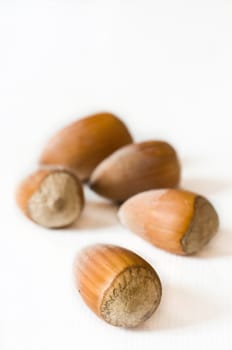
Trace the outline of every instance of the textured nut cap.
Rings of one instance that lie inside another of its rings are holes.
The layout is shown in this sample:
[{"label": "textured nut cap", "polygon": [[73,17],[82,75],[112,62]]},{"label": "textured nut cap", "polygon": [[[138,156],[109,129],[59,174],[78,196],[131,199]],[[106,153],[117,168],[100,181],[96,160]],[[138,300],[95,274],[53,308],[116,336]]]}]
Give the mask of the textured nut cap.
[{"label": "textured nut cap", "polygon": [[41,169],[26,178],[19,186],[17,191],[16,198],[18,205],[29,218],[40,225],[51,228],[63,227],[71,224],[78,218],[82,209],[84,200],[82,186],[79,180],[72,172],[62,169]]},{"label": "textured nut cap", "polygon": [[121,223],[140,236],[158,247],[177,254],[186,255],[198,252],[212,237],[218,229],[219,224],[218,215],[210,202],[205,198],[191,192],[181,190],[169,189],[159,190],[148,191],[137,195],[131,198],[122,205],[119,211],[119,216]]},{"label": "textured nut cap", "polygon": [[124,248],[108,245],[94,245],[82,251],[75,261],[74,268],[74,274],[76,285],[81,295],[85,302],[98,316],[114,326],[129,327],[134,327],[149,318],[159,305],[161,297],[161,284],[158,276],[154,269],[143,259],[134,253]]},{"label": "textured nut cap", "polygon": [[75,169],[80,179],[83,180],[87,180],[94,169],[102,160],[121,147],[132,142],[132,138],[128,130],[123,122],[115,116],[109,113],[100,113],[79,120],[61,130],[50,139],[41,156],[40,161],[41,165],[60,165]]},{"label": "textured nut cap", "polygon": [[168,143],[160,141],[147,141],[141,143],[128,145],[115,152],[98,165],[98,166],[94,171],[90,179],[90,187],[99,194],[114,201],[121,202],[138,193],[146,190],[160,188],[173,187],[177,186],[180,180],[180,165],[175,150]]}]

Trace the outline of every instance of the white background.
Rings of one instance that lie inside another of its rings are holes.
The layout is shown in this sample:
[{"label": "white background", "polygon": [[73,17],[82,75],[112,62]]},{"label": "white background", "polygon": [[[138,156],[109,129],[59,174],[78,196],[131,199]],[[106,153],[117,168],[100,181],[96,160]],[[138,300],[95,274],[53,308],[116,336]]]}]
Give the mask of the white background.
[{"label": "white background", "polygon": [[[0,350],[101,349],[199,349],[232,349],[232,140],[232,1],[198,0],[127,0],[121,1],[101,0],[56,0],[24,1],[0,0],[0,157],[1,161],[0,202]],[[87,193],[89,200],[81,219],[70,229],[51,231],[42,228],[28,221],[17,208],[14,201],[14,190],[19,180],[35,168],[41,148],[52,133],[72,120],[100,110],[110,110],[125,120],[137,140],[162,138],[172,143],[179,152],[183,168],[182,186],[205,195],[213,202],[219,213],[221,221],[221,231],[198,256],[185,258],[175,256],[156,249],[119,226],[116,216],[116,207]],[[115,243],[130,248],[143,256],[157,269],[163,283],[163,298],[157,313],[139,329],[127,330],[110,327],[90,312],[74,289],[72,278],[72,264],[74,256],[83,246],[95,242]]]}]

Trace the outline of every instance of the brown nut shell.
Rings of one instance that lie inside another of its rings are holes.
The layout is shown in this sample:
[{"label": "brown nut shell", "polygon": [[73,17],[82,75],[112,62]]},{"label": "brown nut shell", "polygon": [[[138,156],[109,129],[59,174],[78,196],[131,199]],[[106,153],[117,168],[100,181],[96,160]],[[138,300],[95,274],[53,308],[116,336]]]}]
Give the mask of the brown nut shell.
[{"label": "brown nut shell", "polygon": [[172,189],[166,189],[162,190],[154,190],[141,193],[131,198],[122,205],[119,211],[119,216],[121,223],[127,227],[132,231],[156,246],[170,252],[182,255],[187,255],[197,253],[214,235],[218,231],[219,221],[218,216],[212,204],[205,198],[194,193],[182,190]]},{"label": "brown nut shell", "polygon": [[98,165],[98,166],[94,171],[90,179],[90,187],[99,194],[114,201],[121,202],[136,194],[147,190],[160,188],[175,187],[179,184],[180,178],[180,164],[176,153],[173,147],[167,143],[162,141],[147,141],[140,143],[136,143],[126,146],[115,152]]},{"label": "brown nut shell", "polygon": [[74,276],[76,286],[85,302],[90,308],[95,313],[101,318],[112,325],[124,327],[135,327],[150,317],[159,305],[161,297],[161,285],[159,277],[153,268],[143,259],[136,254],[126,249],[116,246],[99,244],[85,248],[75,260],[74,269]]},{"label": "brown nut shell", "polygon": [[118,118],[112,114],[108,113],[100,113],[78,120],[61,130],[52,137],[46,146],[41,156],[40,161],[41,165],[61,165],[65,167],[72,168],[77,172],[78,176],[81,180],[87,180],[94,169],[102,160],[121,147],[132,142],[132,137],[124,123]]},{"label": "brown nut shell", "polygon": [[45,168],[36,171],[21,182],[16,193],[16,200],[19,207],[21,208],[25,215],[38,224],[50,228],[56,228],[68,226],[78,218],[83,207],[84,201],[84,197],[81,183],[71,170],[59,168]]}]

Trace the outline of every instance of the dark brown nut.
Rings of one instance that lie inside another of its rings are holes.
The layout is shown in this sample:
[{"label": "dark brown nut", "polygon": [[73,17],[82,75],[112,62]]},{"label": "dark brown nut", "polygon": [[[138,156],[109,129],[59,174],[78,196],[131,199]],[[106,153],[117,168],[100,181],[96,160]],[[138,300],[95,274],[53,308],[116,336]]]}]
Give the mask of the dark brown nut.
[{"label": "dark brown nut", "polygon": [[115,152],[98,165],[98,166],[94,171],[90,179],[90,186],[94,191],[103,196],[117,202],[121,202],[136,194],[147,190],[170,187],[175,187],[179,184],[180,178],[180,165],[175,151],[172,146],[165,142],[159,141],[148,141],[140,143],[135,143],[124,147]]}]

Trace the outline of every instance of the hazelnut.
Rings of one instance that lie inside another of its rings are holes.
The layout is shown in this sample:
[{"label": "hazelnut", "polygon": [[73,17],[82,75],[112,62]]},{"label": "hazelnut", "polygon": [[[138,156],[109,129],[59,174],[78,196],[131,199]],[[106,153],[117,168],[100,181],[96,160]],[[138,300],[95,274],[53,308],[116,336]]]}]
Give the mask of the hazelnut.
[{"label": "hazelnut", "polygon": [[121,147],[132,142],[132,138],[124,123],[118,118],[112,114],[108,113],[100,113],[78,120],[61,130],[52,137],[45,148],[41,156],[40,161],[41,165],[61,165],[65,167],[72,168],[77,172],[78,176],[81,180],[87,180],[94,169],[102,160]]},{"label": "hazelnut", "polygon": [[134,327],[146,320],[152,315],[159,305],[161,297],[161,285],[159,277],[153,268],[143,259],[134,253],[126,249],[120,247],[109,245],[96,245],[84,249],[75,261],[74,268],[74,274],[76,285],[82,297],[91,310],[104,320],[114,326],[127,327]]},{"label": "hazelnut", "polygon": [[82,209],[84,200],[82,186],[77,177],[70,171],[62,169],[54,169],[48,168],[46,169],[40,169],[29,176],[19,185],[16,197],[18,205],[29,218],[40,225],[50,228],[64,227],[74,222],[79,216]]},{"label": "hazelnut", "polygon": [[125,202],[121,207],[119,211],[119,217],[122,224],[154,245],[170,252],[182,255],[187,255],[196,253],[211,239],[218,229],[219,223],[218,215],[210,202],[205,198],[194,193],[182,190],[170,189],[165,189],[161,190],[153,190],[138,194]]},{"label": "hazelnut", "polygon": [[99,164],[93,173],[90,179],[90,186],[94,191],[103,196],[114,201],[121,202],[138,193],[146,190],[153,189],[171,187],[177,186],[180,180],[180,165],[175,151],[172,146],[165,142],[159,141],[147,141],[140,143],[135,143],[124,147],[118,150]]}]

